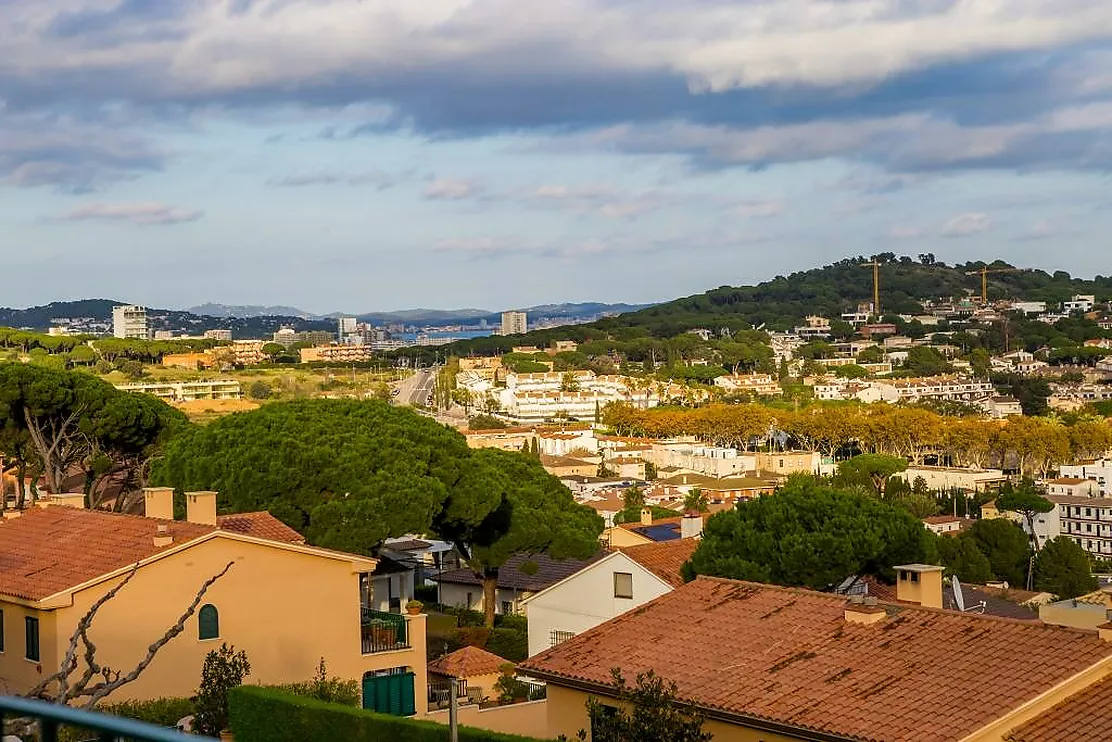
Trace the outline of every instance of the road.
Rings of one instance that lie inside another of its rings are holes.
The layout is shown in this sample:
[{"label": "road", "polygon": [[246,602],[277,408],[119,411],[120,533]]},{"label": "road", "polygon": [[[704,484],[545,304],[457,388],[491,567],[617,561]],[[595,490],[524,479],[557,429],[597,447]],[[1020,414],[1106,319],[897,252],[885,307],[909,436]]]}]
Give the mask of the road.
[{"label": "road", "polygon": [[420,369],[399,384],[399,393],[396,399],[399,404],[416,405],[424,405],[428,403],[433,391],[439,367],[432,367],[427,369]]}]

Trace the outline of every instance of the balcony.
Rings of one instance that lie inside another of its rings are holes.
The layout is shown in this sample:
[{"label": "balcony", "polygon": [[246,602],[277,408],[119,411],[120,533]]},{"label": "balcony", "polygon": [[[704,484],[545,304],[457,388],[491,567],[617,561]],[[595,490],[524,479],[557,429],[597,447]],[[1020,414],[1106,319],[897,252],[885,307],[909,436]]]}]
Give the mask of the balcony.
[{"label": "balcony", "polygon": [[41,742],[57,742],[59,729],[66,728],[89,730],[89,739],[98,742],[120,742],[127,740],[138,742],[203,742],[212,738],[183,734],[176,731],[129,719],[72,708],[68,706],[15,697],[0,696],[0,737],[4,738],[3,733],[6,720],[32,720]]},{"label": "balcony", "polygon": [[410,648],[407,619],[399,614],[377,611],[361,606],[361,650],[363,655],[406,649]]}]

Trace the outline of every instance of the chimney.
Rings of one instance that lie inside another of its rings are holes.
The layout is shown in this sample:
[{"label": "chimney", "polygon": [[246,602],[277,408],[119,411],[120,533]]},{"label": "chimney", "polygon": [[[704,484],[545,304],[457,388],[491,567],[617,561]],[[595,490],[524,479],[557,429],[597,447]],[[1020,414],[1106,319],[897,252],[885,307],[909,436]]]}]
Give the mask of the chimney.
[{"label": "chimney", "polygon": [[845,605],[844,612],[845,622],[850,623],[868,625],[876,624],[887,617],[887,613],[885,609],[877,604],[876,598],[872,596],[852,595]]},{"label": "chimney", "polygon": [[191,523],[216,526],[217,522],[216,509],[217,493],[213,491],[186,492],[186,520]]},{"label": "chimney", "polygon": [[51,497],[54,504],[78,509],[85,509],[85,494],[78,492],[76,493],[62,493]]},{"label": "chimney", "polygon": [[154,546],[157,548],[163,548],[172,544],[173,542],[173,537],[167,524],[159,524],[156,529],[156,533],[153,539]]},{"label": "chimney", "polygon": [[8,520],[13,520],[18,518],[22,516],[22,511],[13,509],[3,510],[3,519]]},{"label": "chimney", "polygon": [[683,539],[701,537],[703,528],[703,520],[701,514],[697,511],[692,510],[684,513],[681,522],[680,532]]},{"label": "chimney", "polygon": [[173,520],[173,488],[167,487],[149,487],[143,489],[144,499],[144,517],[168,520]]},{"label": "chimney", "polygon": [[652,525],[653,521],[652,510],[648,507],[643,507],[641,510],[641,524],[647,526]]},{"label": "chimney", "polygon": [[921,564],[898,565],[894,568],[897,572],[897,600],[932,608],[942,608],[943,580],[944,568],[940,566]]}]

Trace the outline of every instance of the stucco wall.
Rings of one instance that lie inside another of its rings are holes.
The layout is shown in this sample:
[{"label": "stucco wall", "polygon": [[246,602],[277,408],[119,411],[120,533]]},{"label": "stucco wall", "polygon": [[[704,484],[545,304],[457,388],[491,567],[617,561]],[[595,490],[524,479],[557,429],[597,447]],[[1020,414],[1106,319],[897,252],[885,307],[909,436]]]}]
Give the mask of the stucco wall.
[{"label": "stucco wall", "polygon": [[[359,581],[350,563],[227,538],[216,538],[141,568],[129,584],[112,600],[102,606],[89,635],[98,648],[98,662],[116,669],[130,669],[144,657],[148,645],[163,635],[189,603],[202,583],[232,561],[232,569],[210,588],[203,601],[218,608],[220,635],[218,639],[199,640],[196,614],[186,622],[184,631],[164,646],[140,678],[112,695],[116,699],[192,695],[198,686],[204,656],[224,642],[246,651],[252,666],[250,682],[264,685],[311,679],[321,657],[325,658],[331,675],[358,680],[367,671],[397,667],[411,667],[417,675],[415,692],[420,700],[426,696],[424,616],[410,622],[411,649],[362,656],[360,640]],[[55,610],[56,629],[48,632],[44,620],[42,635],[44,667],[56,666],[78,621],[96,599],[123,578],[75,593],[73,606]]]},{"label": "stucco wall", "polygon": [[[15,604],[0,603],[0,608],[3,612],[4,651],[0,653],[0,694],[22,693],[39,683],[43,675],[53,673],[59,665],[61,656],[52,637],[55,632],[55,616],[53,612],[36,610]],[[35,662],[25,659],[26,643],[26,628],[25,619],[28,615],[39,619],[40,651],[40,660]]]},{"label": "stucco wall", "polygon": [[[529,600],[527,604],[529,657],[551,647],[551,631],[580,633],[668,592],[671,588],[624,554],[616,553],[582,570],[566,581]],[[614,598],[613,583],[615,571],[633,574],[633,599]]]},{"label": "stucco wall", "polygon": [[[546,701],[543,700],[481,709],[475,705],[462,706],[458,708],[458,721],[460,725],[506,734],[513,734],[542,739],[555,737],[547,733],[548,721]],[[449,721],[449,710],[442,710],[428,714],[426,719],[447,725]]]}]

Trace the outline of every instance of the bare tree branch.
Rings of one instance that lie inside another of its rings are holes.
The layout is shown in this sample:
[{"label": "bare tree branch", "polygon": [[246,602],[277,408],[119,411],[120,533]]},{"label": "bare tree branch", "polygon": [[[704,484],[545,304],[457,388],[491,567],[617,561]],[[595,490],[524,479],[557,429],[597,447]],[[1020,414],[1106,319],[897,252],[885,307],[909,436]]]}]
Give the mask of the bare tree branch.
[{"label": "bare tree branch", "polygon": [[[136,680],[151,663],[161,648],[184,631],[185,624],[195,613],[209,588],[230,570],[235,562],[228,562],[222,570],[206,580],[200,587],[189,605],[176,621],[160,638],[150,645],[144,658],[127,674],[99,664],[96,660],[96,646],[89,636],[89,631],[100,608],[118,594],[131,580],[139,568],[139,564],[134,565],[121,582],[94,602],[79,622],[70,640],[69,645],[58,670],[45,678],[26,695],[30,697],[65,704],[81,699],[83,708],[89,709],[120,687]],[[71,676],[78,668],[79,647],[83,648],[84,669],[81,675],[71,684]]]}]

